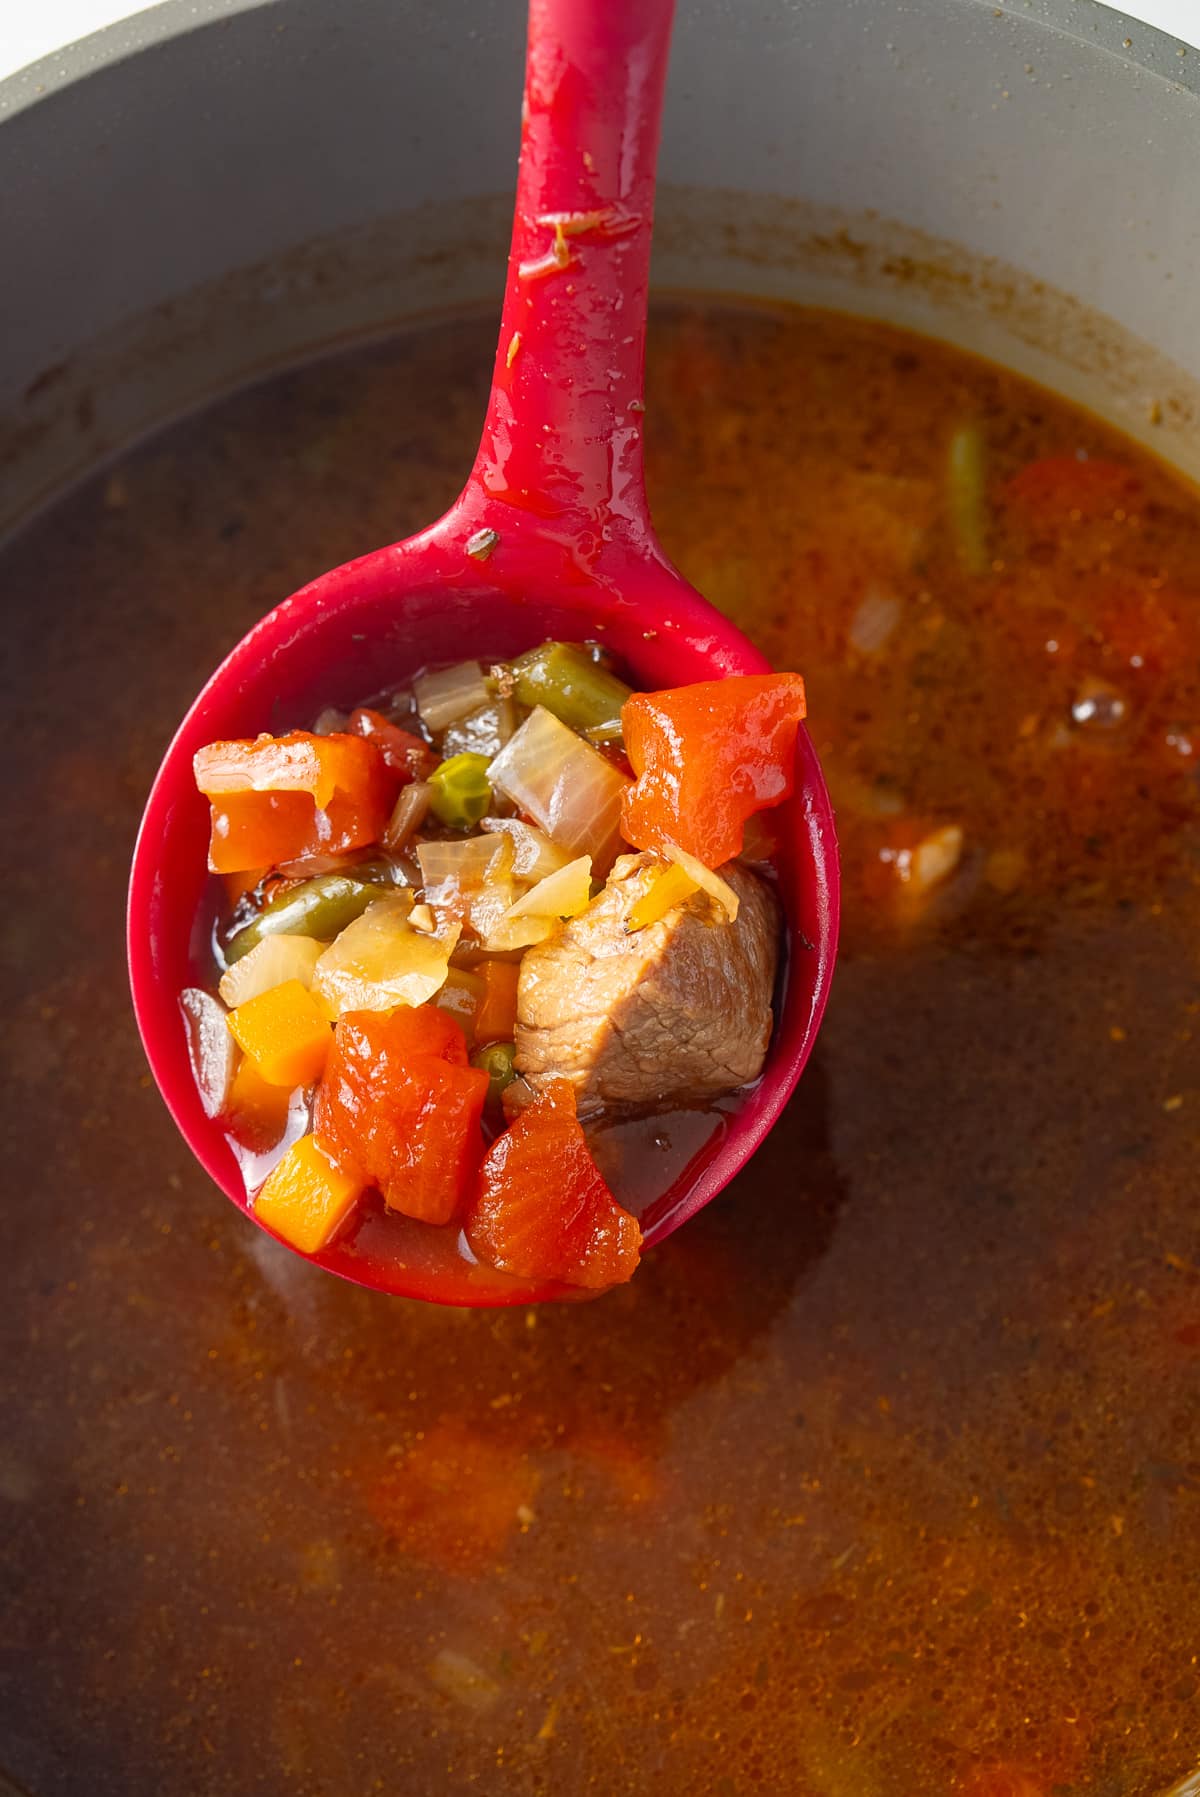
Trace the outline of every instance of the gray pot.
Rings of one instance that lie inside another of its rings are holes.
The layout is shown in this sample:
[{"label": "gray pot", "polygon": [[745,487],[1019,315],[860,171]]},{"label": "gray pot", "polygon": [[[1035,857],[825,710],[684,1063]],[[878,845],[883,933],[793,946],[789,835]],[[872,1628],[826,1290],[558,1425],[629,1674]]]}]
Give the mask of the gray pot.
[{"label": "gray pot", "polygon": [[[174,0],[81,42],[0,84],[0,447],[4,468],[0,529],[99,459],[178,411],[300,354],[435,306],[498,295],[514,170],[523,19],[520,0],[354,0]],[[1196,293],[1200,292],[1200,55],[1084,0],[682,0],[665,128],[657,269],[660,283],[808,298],[890,316],[1000,357],[1107,413],[1198,473]]]}]

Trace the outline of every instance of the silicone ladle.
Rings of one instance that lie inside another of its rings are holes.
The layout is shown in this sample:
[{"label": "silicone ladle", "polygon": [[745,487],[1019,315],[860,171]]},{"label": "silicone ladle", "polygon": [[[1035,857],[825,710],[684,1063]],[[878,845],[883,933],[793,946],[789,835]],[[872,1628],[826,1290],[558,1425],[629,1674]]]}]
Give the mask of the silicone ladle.
[{"label": "silicone ladle", "polygon": [[[188,1144],[222,1190],[253,1218],[240,1165],[219,1122],[206,1117],[193,1075],[178,996],[184,987],[209,983],[207,945],[213,902],[206,862],[209,808],[194,786],[191,757],[206,742],[308,725],[318,710],[403,684],[425,664],[507,658],[548,638],[604,641],[643,690],[768,669],[762,654],[671,567],[652,528],[643,480],[643,370],[656,157],[674,0],[531,0],[518,186],[501,325],[482,442],[463,493],[446,514],[420,534],[333,569],[282,602],[253,628],[209,679],[169,747],[150,794],[135,850],[129,895],[128,954],[135,1012],[154,1079]],[[681,1175],[642,1212],[647,1245],[660,1241],[714,1197],[742,1167],[780,1114],[810,1053],[827,997],[837,945],[838,870],[831,810],[813,745],[800,733],[794,797],[776,813],[789,948],[767,1068]],[[502,1304],[576,1293],[503,1277],[469,1263],[452,1235],[367,1208],[358,1226],[314,1259],[357,1283],[449,1304]]]}]

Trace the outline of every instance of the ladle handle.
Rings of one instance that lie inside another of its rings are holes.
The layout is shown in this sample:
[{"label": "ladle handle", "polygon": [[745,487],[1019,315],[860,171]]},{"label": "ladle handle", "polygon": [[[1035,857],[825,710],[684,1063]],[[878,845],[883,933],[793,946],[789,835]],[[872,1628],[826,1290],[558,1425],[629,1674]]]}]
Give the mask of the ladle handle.
[{"label": "ladle handle", "polygon": [[506,291],[487,417],[471,483],[492,517],[510,505],[543,518],[556,536],[573,539],[576,555],[586,563],[608,541],[642,547],[649,534],[643,475],[642,414],[646,316],[657,154],[674,0],[530,0],[520,165]]}]

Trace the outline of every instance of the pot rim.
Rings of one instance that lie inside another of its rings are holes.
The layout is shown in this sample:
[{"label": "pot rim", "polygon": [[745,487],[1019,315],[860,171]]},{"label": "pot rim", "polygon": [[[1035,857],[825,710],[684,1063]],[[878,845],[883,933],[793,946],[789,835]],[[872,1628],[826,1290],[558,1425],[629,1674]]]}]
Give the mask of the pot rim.
[{"label": "pot rim", "polygon": [[[73,41],[0,80],[0,125],[30,107],[142,51],[244,13],[286,4],[286,0],[162,0],[157,4]],[[1033,21],[1052,33],[1136,66],[1152,79],[1200,98],[1200,52],[1166,31],[1120,14],[1100,0],[959,0],[963,8]]]}]

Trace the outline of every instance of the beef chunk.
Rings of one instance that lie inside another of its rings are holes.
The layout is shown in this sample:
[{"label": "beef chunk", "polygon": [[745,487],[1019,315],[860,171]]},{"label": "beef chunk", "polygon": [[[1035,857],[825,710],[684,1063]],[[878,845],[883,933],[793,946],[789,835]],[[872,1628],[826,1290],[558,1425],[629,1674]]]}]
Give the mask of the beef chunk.
[{"label": "beef chunk", "polygon": [[525,952],[519,979],[515,1066],[534,1088],[550,1078],[564,1077],[573,1083],[581,1116],[603,1107],[630,1108],[686,1102],[732,1091],[760,1073],[772,1028],[771,998],[777,961],[780,919],[776,898],[764,881],[735,862],[720,871],[739,897],[739,915],[733,924],[714,900],[699,892],[653,925],[628,935],[623,925],[632,907],[653,882],[654,856],[628,854],[617,861],[604,892],[548,941]]}]

